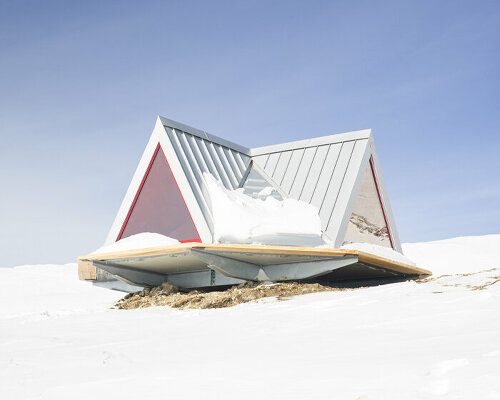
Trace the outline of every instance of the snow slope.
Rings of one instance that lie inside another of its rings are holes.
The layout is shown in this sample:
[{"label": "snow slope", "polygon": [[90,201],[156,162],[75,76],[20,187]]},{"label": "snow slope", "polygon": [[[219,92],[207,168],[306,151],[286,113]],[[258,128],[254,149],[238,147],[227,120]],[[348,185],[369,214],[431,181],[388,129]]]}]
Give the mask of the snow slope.
[{"label": "snow slope", "polygon": [[[13,399],[165,398],[172,399],[450,399],[500,399],[500,283],[493,283],[500,274],[500,234],[403,245],[405,252],[422,267],[441,273],[477,273],[432,279],[425,283],[407,282],[355,290],[310,294],[283,301],[273,299],[224,309],[200,310],[181,310],[155,308],[126,311],[109,308],[122,294],[77,281],[76,264],[19,267],[0,270],[0,399]],[[484,290],[471,290],[485,284]],[[498,268],[484,273],[477,271]]]},{"label": "snow slope", "polygon": [[421,243],[412,243],[402,244],[403,251],[406,256],[416,262],[418,266],[429,269],[436,275],[450,273],[463,273],[490,268],[493,266],[500,266],[500,234],[493,235],[462,237],[437,241]]}]

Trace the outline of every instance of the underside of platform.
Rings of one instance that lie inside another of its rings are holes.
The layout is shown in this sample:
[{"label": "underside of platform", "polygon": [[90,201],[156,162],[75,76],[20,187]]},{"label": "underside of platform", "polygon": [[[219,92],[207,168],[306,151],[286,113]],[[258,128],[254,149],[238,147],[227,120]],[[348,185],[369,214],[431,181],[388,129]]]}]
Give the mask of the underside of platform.
[{"label": "underside of platform", "polygon": [[88,269],[90,265],[132,285],[146,287],[158,286],[167,281],[183,289],[214,287],[232,285],[250,281],[269,281],[274,282],[310,280],[320,278],[332,282],[360,281],[373,279],[392,280],[412,279],[416,277],[430,275],[429,271],[392,260],[355,250],[283,246],[224,244],[188,243],[155,248],[131,250],[79,257],[79,267]]}]

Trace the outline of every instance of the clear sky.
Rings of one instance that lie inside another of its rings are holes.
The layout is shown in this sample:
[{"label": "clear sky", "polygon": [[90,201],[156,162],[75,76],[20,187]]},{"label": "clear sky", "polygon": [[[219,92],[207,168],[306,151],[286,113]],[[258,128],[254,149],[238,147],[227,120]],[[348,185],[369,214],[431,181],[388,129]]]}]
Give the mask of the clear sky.
[{"label": "clear sky", "polygon": [[34,2],[1,0],[0,5],[0,266],[68,262],[102,245],[159,114],[252,147],[372,127],[401,241],[407,242],[500,232],[500,134],[499,129],[500,5],[499,1],[324,1],[129,1]]}]

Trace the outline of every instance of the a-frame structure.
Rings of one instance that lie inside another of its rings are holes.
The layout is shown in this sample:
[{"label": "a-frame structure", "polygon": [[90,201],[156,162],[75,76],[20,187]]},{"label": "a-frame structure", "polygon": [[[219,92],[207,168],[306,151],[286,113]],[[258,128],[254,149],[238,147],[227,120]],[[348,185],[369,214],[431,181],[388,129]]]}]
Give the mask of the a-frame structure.
[{"label": "a-frame structure", "polygon": [[[177,239],[182,243],[151,248],[92,254],[78,258],[80,279],[104,282],[98,274],[103,271],[124,282],[140,286],[157,286],[167,281],[185,289],[233,285],[247,281],[301,281],[321,278],[330,282],[349,281],[409,279],[431,273],[411,264],[357,250],[339,248],[346,242],[371,243],[402,251],[383,180],[371,131],[364,130],[251,149],[230,142],[202,131],[159,116],[155,127],[105,243],[109,245],[123,238],[142,232],[154,232]],[[273,186],[272,196],[301,200],[317,207],[322,226],[322,236],[336,247],[321,248],[308,246],[305,235],[299,244],[281,243],[286,240],[276,235],[272,244],[264,245],[233,243],[215,243],[211,201],[205,180],[211,174],[228,189],[241,189],[249,196],[262,198],[263,188]]]},{"label": "a-frame structure", "polygon": [[385,187],[371,131],[364,130],[251,149],[230,142],[202,131],[162,117],[158,117],[155,127],[107,238],[106,245],[139,232],[156,232],[176,239],[184,243],[193,242],[213,243],[213,222],[203,174],[208,172],[230,189],[243,187],[247,194],[253,195],[265,186],[274,186],[281,197],[288,197],[305,201],[318,207],[324,236],[340,247],[345,242],[367,242],[389,247],[401,252],[401,247]]}]

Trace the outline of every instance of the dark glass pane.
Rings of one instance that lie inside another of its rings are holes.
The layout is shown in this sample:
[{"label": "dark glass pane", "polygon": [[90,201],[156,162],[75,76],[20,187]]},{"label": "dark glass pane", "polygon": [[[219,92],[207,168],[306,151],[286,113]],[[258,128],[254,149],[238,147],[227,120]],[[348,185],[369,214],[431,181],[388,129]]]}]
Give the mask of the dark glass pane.
[{"label": "dark glass pane", "polygon": [[176,239],[180,241],[187,240],[199,240],[199,236],[193,222],[183,198],[161,148],[159,148],[155,156],[148,174],[145,180],[120,238],[124,238],[138,233],[147,232],[159,233]]}]

